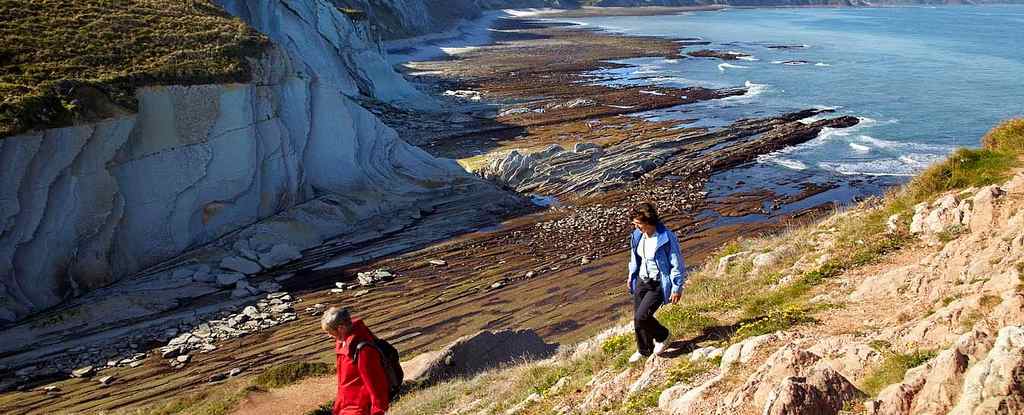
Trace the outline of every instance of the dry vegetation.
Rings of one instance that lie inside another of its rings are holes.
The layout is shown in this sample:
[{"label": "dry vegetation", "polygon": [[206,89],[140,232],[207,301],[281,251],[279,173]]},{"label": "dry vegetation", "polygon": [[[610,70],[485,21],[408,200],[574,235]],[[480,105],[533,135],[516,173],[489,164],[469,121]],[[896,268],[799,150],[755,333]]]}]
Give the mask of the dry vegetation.
[{"label": "dry vegetation", "polygon": [[91,109],[83,107],[85,91],[98,91],[116,105],[133,111],[136,107],[134,89],[140,86],[162,84],[200,84],[222,82],[247,81],[250,76],[246,58],[258,56],[267,42],[266,38],[208,0],[0,0],[0,109],[0,138],[37,128],[63,126],[88,118]]}]

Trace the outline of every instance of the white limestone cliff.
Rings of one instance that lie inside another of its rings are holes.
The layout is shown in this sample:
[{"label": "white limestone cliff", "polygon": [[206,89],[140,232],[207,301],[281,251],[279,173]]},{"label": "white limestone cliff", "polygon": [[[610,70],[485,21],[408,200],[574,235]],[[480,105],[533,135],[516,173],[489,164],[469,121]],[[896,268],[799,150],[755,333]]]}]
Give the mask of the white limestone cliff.
[{"label": "white limestone cliff", "polygon": [[139,113],[100,122],[24,134],[0,140],[0,322],[13,321],[82,293],[106,285],[216,239],[228,233],[323,194],[336,194],[355,207],[346,218],[351,223],[429,198],[454,181],[466,180],[466,175],[453,161],[436,159],[407,143],[352,98],[360,96],[400,105],[430,108],[434,103],[395,74],[361,25],[351,21],[326,0],[282,0],[257,2],[224,0],[221,5],[270,37],[274,44],[253,67],[253,81],[246,84],[150,87],[138,90]]}]

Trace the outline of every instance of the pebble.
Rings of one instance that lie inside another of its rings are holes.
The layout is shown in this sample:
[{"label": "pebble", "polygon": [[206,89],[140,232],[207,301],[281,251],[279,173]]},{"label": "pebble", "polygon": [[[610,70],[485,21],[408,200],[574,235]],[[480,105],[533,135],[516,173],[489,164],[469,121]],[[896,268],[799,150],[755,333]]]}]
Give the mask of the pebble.
[{"label": "pebble", "polygon": [[446,266],[447,264],[447,262],[443,260],[433,259],[435,260],[431,260],[427,261],[432,265],[439,266]]},{"label": "pebble", "polygon": [[190,361],[191,360],[191,356],[187,354],[179,356],[175,359],[178,363],[186,363]]},{"label": "pebble", "polygon": [[107,386],[111,384],[115,377],[111,376],[105,376],[103,377],[102,377],[98,380],[101,385]]},{"label": "pebble", "polygon": [[75,370],[71,373],[73,377],[86,377],[90,376],[95,373],[95,368],[92,366],[86,366]]}]

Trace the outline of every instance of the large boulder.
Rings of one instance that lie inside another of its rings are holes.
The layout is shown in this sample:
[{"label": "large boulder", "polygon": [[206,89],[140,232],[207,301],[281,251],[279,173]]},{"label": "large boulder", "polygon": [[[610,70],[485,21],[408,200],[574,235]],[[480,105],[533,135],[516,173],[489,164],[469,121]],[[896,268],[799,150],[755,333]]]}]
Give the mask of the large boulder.
[{"label": "large boulder", "polygon": [[816,365],[807,377],[788,377],[770,394],[762,412],[765,415],[816,415],[837,414],[849,402],[862,398],[866,395],[856,388],[849,380],[825,365]]},{"label": "large boulder", "polygon": [[402,364],[406,380],[421,385],[429,385],[455,377],[468,376],[506,364],[528,360],[548,358],[556,352],[558,345],[546,343],[538,334],[531,330],[506,330],[497,332],[483,331],[473,335],[462,337],[439,351],[424,353]]}]

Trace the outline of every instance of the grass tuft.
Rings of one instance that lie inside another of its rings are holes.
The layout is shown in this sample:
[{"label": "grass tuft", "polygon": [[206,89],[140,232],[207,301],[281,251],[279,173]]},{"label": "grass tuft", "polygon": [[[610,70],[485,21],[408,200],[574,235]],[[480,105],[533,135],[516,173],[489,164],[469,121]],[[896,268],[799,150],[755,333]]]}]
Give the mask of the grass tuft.
[{"label": "grass tuft", "polygon": [[1024,118],[1015,118],[1003,122],[988,132],[982,139],[983,148],[996,151],[1012,154],[1024,154]]},{"label": "grass tuft", "polygon": [[882,351],[885,356],[881,365],[869,374],[862,383],[862,390],[871,396],[876,396],[886,387],[895,383],[902,381],[907,370],[921,365],[938,355],[933,351],[926,351],[918,350],[908,353],[895,353],[890,350]]},{"label": "grass tuft", "polygon": [[680,359],[676,365],[669,369],[666,384],[669,386],[682,383],[689,384],[696,380],[699,376],[712,370],[719,365],[710,360],[701,360],[696,362],[692,362],[688,359]]},{"label": "grass tuft", "polygon": [[1011,168],[1020,164],[1017,158],[1018,154],[986,149],[977,150],[962,148],[957,150],[944,161],[933,165],[914,178],[907,186],[907,192],[911,200],[918,202],[950,190],[982,186],[1003,182],[1008,178]]},{"label": "grass tuft", "polygon": [[273,367],[263,372],[254,380],[254,384],[269,388],[277,388],[296,383],[306,378],[330,374],[332,370],[328,364],[320,362],[313,363],[301,362],[292,362]]}]

